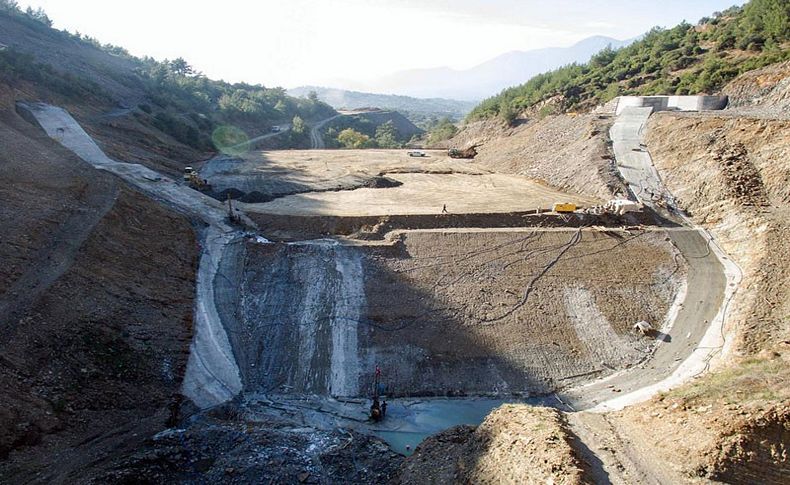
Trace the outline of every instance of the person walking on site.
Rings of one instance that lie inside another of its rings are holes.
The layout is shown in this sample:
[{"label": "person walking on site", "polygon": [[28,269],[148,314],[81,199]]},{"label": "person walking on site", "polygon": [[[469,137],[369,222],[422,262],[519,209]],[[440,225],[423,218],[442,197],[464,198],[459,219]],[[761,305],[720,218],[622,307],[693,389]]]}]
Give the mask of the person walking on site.
[{"label": "person walking on site", "polygon": [[446,214],[448,213],[446,204],[443,204],[442,210],[442,214]]}]

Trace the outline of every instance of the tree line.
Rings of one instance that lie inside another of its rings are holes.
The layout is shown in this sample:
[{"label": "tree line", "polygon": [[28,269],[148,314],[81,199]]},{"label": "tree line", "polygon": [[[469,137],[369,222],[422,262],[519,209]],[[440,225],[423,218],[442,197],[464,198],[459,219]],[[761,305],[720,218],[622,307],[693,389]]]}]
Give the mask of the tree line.
[{"label": "tree line", "polygon": [[572,64],[534,77],[522,85],[506,89],[499,94],[483,101],[471,112],[467,119],[472,120],[498,116],[511,124],[518,114],[542,101],[556,97],[561,101],[560,109],[566,111],[585,110],[621,95],[642,95],[671,94],[682,95],[712,93],[741,73],[775,63],[790,59],[790,3],[786,0],[752,0],[743,7],[734,7],[702,19],[696,26],[685,22],[671,29],[653,28],[644,37],[630,45],[617,50],[606,48],[583,64]]}]

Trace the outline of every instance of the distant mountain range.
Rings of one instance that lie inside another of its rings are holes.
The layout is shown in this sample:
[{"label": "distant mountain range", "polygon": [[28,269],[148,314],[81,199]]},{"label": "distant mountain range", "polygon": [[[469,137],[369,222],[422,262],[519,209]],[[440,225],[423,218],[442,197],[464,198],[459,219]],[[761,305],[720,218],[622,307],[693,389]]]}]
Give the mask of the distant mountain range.
[{"label": "distant mountain range", "polygon": [[337,109],[355,109],[373,107],[401,112],[412,118],[420,119],[428,116],[447,117],[457,120],[461,119],[474,108],[475,103],[471,101],[461,101],[449,99],[437,98],[424,99],[398,95],[391,95],[367,93],[340,89],[311,86],[304,86],[288,90],[289,95],[299,97],[305,97],[312,91],[316,92],[320,100]]},{"label": "distant mountain range", "polygon": [[583,40],[570,47],[562,48],[547,48],[535,50],[510,52],[466,70],[457,70],[446,68],[421,69],[401,71],[364,84],[355,84],[342,87],[377,93],[390,93],[420,98],[447,98],[470,101],[477,101],[497,94],[505,88],[521,84],[538,74],[575,62],[587,62],[591,56],[610,45],[615,49],[629,44],[632,40],[623,41],[603,36],[595,36]]}]

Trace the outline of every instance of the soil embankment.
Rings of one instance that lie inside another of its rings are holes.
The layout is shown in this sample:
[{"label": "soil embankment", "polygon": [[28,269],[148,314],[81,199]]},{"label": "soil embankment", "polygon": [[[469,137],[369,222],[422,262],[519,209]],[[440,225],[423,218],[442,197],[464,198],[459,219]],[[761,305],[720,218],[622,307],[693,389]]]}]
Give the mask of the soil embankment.
[{"label": "soil embankment", "polygon": [[566,114],[520,120],[514,128],[503,128],[499,119],[469,123],[451,142],[452,146],[463,147],[478,145],[478,154],[470,166],[502,173],[519,175],[540,181],[560,190],[604,200],[611,199],[613,195],[627,193],[616,169],[608,137],[608,129],[612,122],[611,116],[594,114]]},{"label": "soil embankment", "polygon": [[414,454],[405,461],[400,472],[399,483],[408,484],[439,483],[477,483],[484,484],[507,483],[547,483],[570,484],[592,483],[576,448],[575,439],[568,430],[566,421],[562,414],[554,409],[521,405],[505,405],[492,412],[478,427],[463,426],[450,429],[428,439],[417,447]]},{"label": "soil embankment", "polygon": [[300,393],[363,397],[369,389],[372,369],[378,364],[385,373],[389,396],[456,396],[480,394],[517,395],[543,394],[584,380],[638,364],[648,356],[656,340],[638,336],[630,331],[634,321],[647,320],[661,327],[685,272],[685,265],[659,232],[632,233],[573,230],[525,230],[502,232],[406,232],[393,246],[345,247],[324,243],[288,245],[252,243],[248,245],[238,322],[229,331],[248,392]]}]

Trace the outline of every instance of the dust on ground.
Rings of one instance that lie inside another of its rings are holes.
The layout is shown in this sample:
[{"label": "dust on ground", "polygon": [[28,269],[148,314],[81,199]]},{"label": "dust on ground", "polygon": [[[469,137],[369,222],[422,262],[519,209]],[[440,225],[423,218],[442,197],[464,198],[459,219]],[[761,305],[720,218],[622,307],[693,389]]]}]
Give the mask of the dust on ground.
[{"label": "dust on ground", "polygon": [[199,174],[212,185],[213,193],[223,201],[227,193],[245,202],[265,202],[287,195],[311,192],[350,190],[366,187],[383,187],[399,185],[388,177],[389,174],[412,173],[443,174],[482,174],[490,172],[472,167],[468,162],[450,159],[445,151],[431,150],[424,151],[426,157],[410,157],[407,150],[294,150],[250,152],[241,158],[224,156],[215,157],[203,163]]}]

